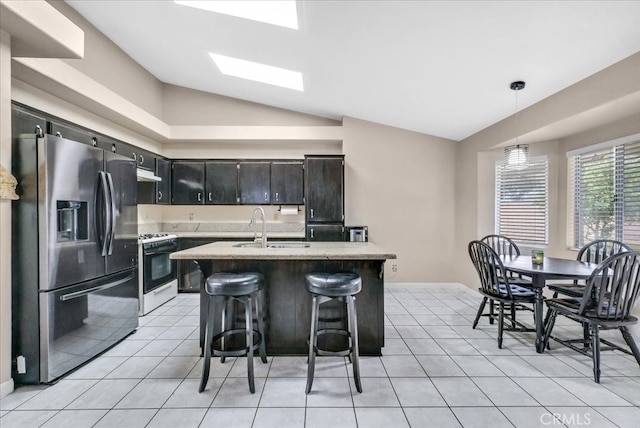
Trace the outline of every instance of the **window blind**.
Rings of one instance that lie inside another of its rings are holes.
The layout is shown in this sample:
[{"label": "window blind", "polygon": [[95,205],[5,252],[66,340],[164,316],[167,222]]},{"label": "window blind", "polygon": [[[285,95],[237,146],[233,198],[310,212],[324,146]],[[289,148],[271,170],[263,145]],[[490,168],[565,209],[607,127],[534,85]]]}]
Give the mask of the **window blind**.
[{"label": "window blind", "polygon": [[527,168],[521,169],[510,169],[502,163],[496,163],[496,222],[495,227],[496,233],[507,236],[516,241],[526,243],[547,244],[548,214],[548,157],[531,158]]},{"label": "window blind", "polygon": [[570,232],[569,243],[577,249],[596,239],[615,239],[626,243],[636,249],[640,249],[640,140],[602,148],[570,156],[568,160],[568,192],[570,213],[573,224],[568,228]]}]

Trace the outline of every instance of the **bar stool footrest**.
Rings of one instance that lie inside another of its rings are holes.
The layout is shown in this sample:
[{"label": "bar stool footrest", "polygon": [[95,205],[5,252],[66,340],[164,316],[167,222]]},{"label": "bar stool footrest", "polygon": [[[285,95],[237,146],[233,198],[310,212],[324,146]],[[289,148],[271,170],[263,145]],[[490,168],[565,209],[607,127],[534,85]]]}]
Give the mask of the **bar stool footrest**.
[{"label": "bar stool footrest", "polygon": [[[339,350],[333,351],[322,349],[314,345],[314,350],[317,356],[345,356],[349,355],[352,351],[352,347],[347,348],[343,350]],[[352,337],[349,331],[343,329],[329,328],[319,329],[317,332],[317,337],[326,334],[338,334],[347,337]]]},{"label": "bar stool footrest", "polygon": [[[246,329],[242,328],[243,329],[234,329],[225,331],[217,334],[213,337],[212,344],[212,356],[229,357],[243,356],[249,354],[250,350],[248,346],[239,348],[223,349],[215,345],[223,338],[227,338],[233,336],[238,336],[242,335],[243,339],[246,335]],[[254,351],[258,349],[262,341],[262,336],[259,331],[253,329],[253,347]]]}]

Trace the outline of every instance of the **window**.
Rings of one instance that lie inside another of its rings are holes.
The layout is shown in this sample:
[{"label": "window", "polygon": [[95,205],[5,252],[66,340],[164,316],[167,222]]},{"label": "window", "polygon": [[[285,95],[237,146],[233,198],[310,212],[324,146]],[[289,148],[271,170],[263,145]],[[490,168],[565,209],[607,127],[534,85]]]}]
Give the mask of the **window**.
[{"label": "window", "polygon": [[570,228],[569,241],[573,247],[578,248],[595,239],[615,239],[626,243],[636,249],[640,249],[640,134],[632,136],[580,150],[568,152],[568,187]]},{"label": "window", "polygon": [[522,169],[507,168],[502,162],[496,164],[496,216],[495,225],[496,233],[507,236],[516,241],[534,244],[547,244],[548,206],[548,157],[531,158],[527,167]]}]

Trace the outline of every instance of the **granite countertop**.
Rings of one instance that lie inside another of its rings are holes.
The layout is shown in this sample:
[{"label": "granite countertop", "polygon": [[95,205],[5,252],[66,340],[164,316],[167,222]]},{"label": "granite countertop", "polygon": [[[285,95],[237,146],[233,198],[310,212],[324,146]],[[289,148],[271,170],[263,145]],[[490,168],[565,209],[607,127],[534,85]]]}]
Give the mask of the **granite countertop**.
[{"label": "granite countertop", "polygon": [[[225,260],[234,259],[257,260],[377,260],[396,259],[396,254],[387,251],[373,243],[365,242],[294,242],[292,247],[282,248],[238,247],[239,242],[228,242],[220,241],[176,252],[171,254],[171,259],[212,259]],[[308,247],[304,247],[299,244],[308,244]]]}]

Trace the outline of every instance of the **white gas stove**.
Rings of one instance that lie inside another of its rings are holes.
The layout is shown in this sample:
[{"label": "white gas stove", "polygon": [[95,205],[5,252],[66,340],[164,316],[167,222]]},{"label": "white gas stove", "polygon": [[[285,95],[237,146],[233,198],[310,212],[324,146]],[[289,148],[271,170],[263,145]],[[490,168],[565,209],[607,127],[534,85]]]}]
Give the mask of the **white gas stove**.
[{"label": "white gas stove", "polygon": [[169,258],[170,254],[178,250],[177,236],[165,233],[154,233],[152,234],[142,234],[138,237],[139,269],[139,315],[145,315],[152,311],[173,298],[177,295],[177,262]]}]

